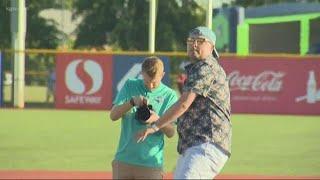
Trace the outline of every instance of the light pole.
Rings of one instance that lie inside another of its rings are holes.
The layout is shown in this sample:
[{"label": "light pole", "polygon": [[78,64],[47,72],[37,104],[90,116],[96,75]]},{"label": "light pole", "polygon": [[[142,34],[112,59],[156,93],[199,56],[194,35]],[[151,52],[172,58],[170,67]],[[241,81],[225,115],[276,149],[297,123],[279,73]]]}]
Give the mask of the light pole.
[{"label": "light pole", "polygon": [[206,26],[210,29],[212,29],[212,12],[213,4],[212,0],[208,0],[208,3],[206,17]]},{"label": "light pole", "polygon": [[13,92],[14,96],[13,97],[13,103],[14,107],[20,108],[24,108],[24,96],[25,74],[25,46],[26,24],[26,13],[25,0],[11,0],[11,8],[10,6],[11,14],[11,33],[12,47],[14,54],[14,67]]},{"label": "light pole", "polygon": [[156,0],[149,0],[149,51],[150,53],[154,53],[155,51],[155,37],[156,21]]}]

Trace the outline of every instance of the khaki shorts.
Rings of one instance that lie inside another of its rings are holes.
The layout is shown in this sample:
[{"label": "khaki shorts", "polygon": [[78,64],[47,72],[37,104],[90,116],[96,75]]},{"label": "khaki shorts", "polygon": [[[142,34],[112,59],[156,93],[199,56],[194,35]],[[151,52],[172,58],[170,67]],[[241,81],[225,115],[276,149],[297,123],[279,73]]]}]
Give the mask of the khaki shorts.
[{"label": "khaki shorts", "polygon": [[161,168],[157,168],[145,167],[136,165],[132,165],[128,164],[115,160],[113,160],[112,163],[112,171],[113,179],[163,179],[163,172]]}]

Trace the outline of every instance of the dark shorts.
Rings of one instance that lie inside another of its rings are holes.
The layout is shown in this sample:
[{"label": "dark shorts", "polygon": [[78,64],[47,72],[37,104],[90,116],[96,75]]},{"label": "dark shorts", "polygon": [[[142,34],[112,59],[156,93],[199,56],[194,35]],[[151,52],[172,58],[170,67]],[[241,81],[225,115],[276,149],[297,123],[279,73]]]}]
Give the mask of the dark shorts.
[{"label": "dark shorts", "polygon": [[146,167],[135,165],[128,164],[115,160],[113,160],[112,163],[112,171],[113,179],[163,179],[163,172],[161,168],[156,168]]}]

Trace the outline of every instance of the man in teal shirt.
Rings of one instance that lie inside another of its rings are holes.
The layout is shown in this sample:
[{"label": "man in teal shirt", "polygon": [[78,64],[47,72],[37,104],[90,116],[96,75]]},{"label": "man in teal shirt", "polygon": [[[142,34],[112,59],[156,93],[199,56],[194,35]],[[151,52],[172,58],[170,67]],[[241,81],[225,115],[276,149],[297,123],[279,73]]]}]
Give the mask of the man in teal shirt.
[{"label": "man in teal shirt", "polygon": [[[153,134],[142,143],[137,143],[136,134],[140,131],[153,123],[168,109],[177,101],[177,97],[176,92],[167,86],[161,83],[161,81],[164,75],[164,66],[162,61],[157,57],[153,56],[145,59],[142,65],[142,73],[143,79],[129,79],[117,95],[109,117],[114,121],[115,121],[121,118],[121,133],[118,148],[114,159],[112,163],[113,179],[138,179],[142,178],[147,179],[162,179],[163,154],[164,142],[164,134],[169,138],[173,136],[175,131],[174,125],[170,124],[164,127],[158,132]],[[147,104],[152,106],[151,117],[144,123],[138,120],[136,113],[138,108]]]}]

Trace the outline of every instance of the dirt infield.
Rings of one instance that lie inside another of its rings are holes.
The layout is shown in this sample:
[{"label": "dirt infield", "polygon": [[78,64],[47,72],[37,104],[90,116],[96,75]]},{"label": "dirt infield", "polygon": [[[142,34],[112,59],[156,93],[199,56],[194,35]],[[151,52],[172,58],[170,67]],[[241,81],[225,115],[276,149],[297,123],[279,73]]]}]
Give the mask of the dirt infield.
[{"label": "dirt infield", "polygon": [[[0,179],[111,179],[113,175],[109,172],[94,172],[72,171],[56,171],[28,170],[9,171],[1,170],[0,173]],[[215,179],[320,179],[320,176],[275,176],[253,175],[220,175]],[[167,179],[172,179],[172,173],[167,173],[164,178]]]}]

